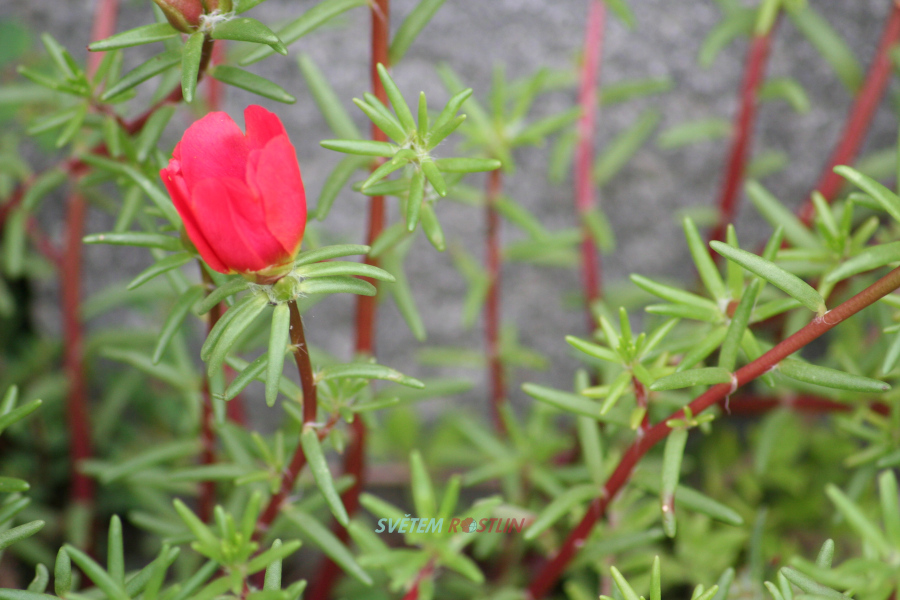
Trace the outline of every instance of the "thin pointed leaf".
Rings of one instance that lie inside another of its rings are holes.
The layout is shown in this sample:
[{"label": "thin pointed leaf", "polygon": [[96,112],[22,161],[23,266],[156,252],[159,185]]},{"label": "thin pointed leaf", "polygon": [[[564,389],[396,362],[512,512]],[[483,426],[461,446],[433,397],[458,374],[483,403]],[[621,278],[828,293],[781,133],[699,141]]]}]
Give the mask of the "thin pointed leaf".
[{"label": "thin pointed leaf", "polygon": [[318,277],[305,280],[300,283],[298,288],[301,293],[306,295],[323,294],[348,293],[369,296],[375,296],[378,290],[373,285],[366,281],[353,277]]},{"label": "thin pointed leaf", "polygon": [[113,50],[166,40],[178,36],[179,32],[167,23],[155,23],[138,27],[92,43],[87,47],[92,52]]},{"label": "thin pointed leaf", "polygon": [[112,86],[103,93],[100,97],[101,101],[107,101],[123,92],[131,89],[143,82],[177,65],[181,60],[181,49],[176,50],[168,50],[150,59],[131,71],[120,79]]},{"label": "thin pointed leaf", "polygon": [[407,376],[391,368],[381,365],[369,363],[353,363],[349,364],[329,365],[321,369],[316,375],[317,382],[327,381],[332,379],[351,378],[374,379],[390,381],[412,388],[423,389],[425,384],[417,379]]},{"label": "thin pointed leaf", "polygon": [[189,262],[193,259],[193,254],[183,251],[168,256],[158,261],[143,271],[137,276],[127,285],[126,289],[130,291],[158,276],[173,269],[180,267]]},{"label": "thin pointed leaf", "polygon": [[287,55],[287,49],[277,35],[266,25],[252,18],[242,17],[231,19],[216,25],[210,35],[212,39],[234,40],[267,45],[280,54]]},{"label": "thin pointed leaf", "polygon": [[205,38],[206,34],[201,31],[196,31],[189,36],[182,53],[181,68],[181,78],[182,94],[185,101],[189,103],[193,101],[195,91],[197,86],[200,66]]},{"label": "thin pointed leaf", "polygon": [[296,103],[296,98],[279,85],[258,75],[230,65],[218,65],[209,71],[209,75],[215,79],[224,83],[276,101],[288,104]]},{"label": "thin pointed leaf", "polygon": [[779,371],[785,376],[795,380],[831,388],[852,391],[874,393],[882,393],[889,390],[891,386],[883,382],[865,377],[825,367],[810,364],[794,359],[785,359],[779,363]]},{"label": "thin pointed leaf", "polygon": [[647,140],[659,122],[661,116],[657,111],[649,110],[643,113],[631,126],[617,136],[607,145],[605,150],[598,158],[593,167],[593,174],[596,184],[601,187],[610,181],[627,163]]},{"label": "thin pointed leaf", "polygon": [[444,0],[420,0],[416,6],[401,23],[391,41],[389,52],[389,64],[397,64],[407,51],[421,31],[428,23],[444,2]]},{"label": "thin pointed leaf", "polygon": [[807,227],[773,195],[764,187],[756,181],[748,181],[745,187],[747,194],[762,216],[770,223],[773,228],[780,226],[784,227],[784,235],[795,247],[810,248],[820,248],[821,244]]},{"label": "thin pointed leaf", "polygon": [[344,109],[340,99],[335,92],[324,75],[309,55],[302,53],[298,59],[298,65],[316,104],[330,128],[338,138],[349,139],[362,139],[361,134],[349,115]]},{"label": "thin pointed leaf", "polygon": [[729,297],[720,274],[701,237],[697,228],[692,219],[686,216],[683,220],[683,226],[689,249],[698,272],[708,292],[717,300],[722,300]]},{"label": "thin pointed leaf", "polygon": [[806,307],[820,315],[826,312],[825,301],[817,291],[798,277],[784,270],[773,263],[746,251],[734,248],[721,242],[714,241],[709,244],[720,254],[731,261],[736,263],[783,291],[800,302]]},{"label": "thin pointed leaf", "polygon": [[173,337],[181,328],[186,317],[193,307],[203,296],[203,289],[198,286],[192,286],[185,291],[178,299],[173,306],[161,329],[160,334],[151,359],[153,364],[158,364]]},{"label": "thin pointed leaf", "polygon": [[[353,8],[365,6],[369,0],[324,0],[311,7],[304,14],[278,30],[277,35],[284,45],[289,45],[316,29],[333,18]],[[240,60],[239,65],[246,66],[274,54],[274,50],[270,47],[260,47]]]},{"label": "thin pointed leaf", "polygon": [[346,527],[349,522],[349,517],[340,496],[335,487],[334,482],[316,432],[313,428],[306,428],[300,436],[300,442],[316,483],[335,519],[342,525]]},{"label": "thin pointed leaf", "polygon": [[711,385],[723,383],[729,383],[731,380],[731,372],[727,369],[719,367],[708,367],[704,368],[691,369],[678,372],[659,378],[650,386],[650,390],[655,391],[662,391],[676,389],[681,389],[698,385]]},{"label": "thin pointed leaf", "polygon": [[287,303],[277,305],[273,312],[269,340],[267,365],[265,398],[268,406],[273,407],[277,398],[283,367],[283,358],[290,339],[290,307]]}]

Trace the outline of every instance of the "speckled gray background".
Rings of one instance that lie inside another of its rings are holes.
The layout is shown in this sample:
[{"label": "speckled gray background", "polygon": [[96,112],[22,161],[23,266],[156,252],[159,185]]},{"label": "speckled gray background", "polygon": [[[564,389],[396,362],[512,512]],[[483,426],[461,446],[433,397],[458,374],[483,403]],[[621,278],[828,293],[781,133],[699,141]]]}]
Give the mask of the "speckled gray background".
[{"label": "speckled gray background", "polygon": [[[505,64],[509,77],[526,76],[539,67],[570,68],[581,45],[586,1],[497,0],[490,2],[448,0],[393,73],[408,99],[424,89],[434,105],[448,97],[435,73],[434,66],[445,60],[483,98],[495,64]],[[601,147],[648,106],[656,106],[664,115],[658,131],[687,120],[733,115],[747,42],[732,43],[708,70],[697,66],[697,53],[704,36],[719,21],[719,7],[712,1],[632,0],[638,27],[632,32],[612,17],[607,28],[601,81],[670,76],[676,87],[664,95],[603,110],[597,140]],[[682,207],[714,203],[728,143],[715,140],[676,150],[661,150],[651,141],[602,193],[602,201],[620,239],[616,253],[604,259],[606,281],[621,283],[629,272],[668,277],[690,276],[691,268],[676,214]],[[250,69],[281,83],[299,100],[294,106],[279,105],[230,88],[226,108],[236,118],[247,103],[260,103],[276,111],[287,124],[298,153],[311,205],[338,156],[319,147],[317,142],[330,136],[297,70],[295,56],[304,51],[316,60],[360,126],[366,122],[349,100],[368,89],[368,14],[356,9],[344,19],[340,28],[321,29],[290,47],[290,57],[274,56]],[[766,103],[759,113],[755,150],[783,150],[794,160],[791,169],[768,178],[765,184],[790,205],[796,207],[818,175],[840,131],[851,98],[824,61],[787,20],[779,25],[768,74],[795,76],[808,91],[814,109],[799,117],[784,102]],[[575,365],[562,336],[584,333],[582,312],[561,307],[565,294],[578,288],[577,272],[512,263],[503,272],[504,322],[518,326],[523,344],[549,356],[553,366],[545,372],[517,372],[510,394],[521,397],[517,387],[524,379],[567,388]],[[438,254],[421,237],[406,265],[429,335],[426,344],[481,348],[480,330],[463,331],[460,320],[464,281],[451,267],[450,256]],[[546,148],[528,148],[517,153],[519,170],[507,180],[507,191],[554,230],[573,226],[571,181],[554,187],[545,181]],[[93,1],[0,0],[0,13],[54,34],[77,53],[87,43]],[[891,4],[888,0],[811,2],[841,33],[866,67],[872,55]],[[381,362],[420,377],[451,373],[418,365],[414,357],[420,348],[390,302],[379,313],[378,355]],[[338,296],[314,308],[306,317],[310,340],[346,359],[352,354],[352,299]],[[93,247],[87,250],[86,293],[137,273],[147,261],[147,254]],[[443,201],[437,211],[451,243],[460,243],[481,258],[484,223],[479,210]],[[365,200],[348,190],[341,194],[324,228],[343,242],[363,240]],[[269,0],[247,14],[274,26],[314,4],[310,1]],[[866,145],[868,151],[894,143],[895,120],[883,106]],[[127,0],[120,16],[120,30],[147,22],[150,0]],[[760,239],[766,231],[751,207],[744,203],[738,234],[745,240]],[[535,115],[547,115],[571,105],[575,91],[545,96],[535,107]],[[482,371],[465,371],[476,385],[462,401],[484,407],[487,387]],[[415,4],[414,0],[395,0],[392,10],[395,27]],[[47,328],[57,328],[56,306],[47,304],[41,312]],[[186,111],[168,127],[173,139],[191,120]],[[88,226],[92,232],[110,227],[108,217],[96,213]],[[503,241],[519,239],[521,234],[506,226]],[[469,183],[482,186],[482,177],[473,175]],[[141,55],[137,49],[128,52],[130,60]],[[58,233],[58,222],[48,227]]]}]

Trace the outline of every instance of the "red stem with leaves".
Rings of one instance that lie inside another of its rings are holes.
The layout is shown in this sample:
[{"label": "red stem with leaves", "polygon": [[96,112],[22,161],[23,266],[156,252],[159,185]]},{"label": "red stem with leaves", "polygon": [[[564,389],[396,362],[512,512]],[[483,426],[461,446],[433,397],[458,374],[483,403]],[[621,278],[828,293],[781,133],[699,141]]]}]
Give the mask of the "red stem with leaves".
[{"label": "red stem with leaves", "polygon": [[740,106],[733,125],[731,146],[718,202],[718,222],[709,235],[710,240],[723,240],[727,226],[736,216],[740,191],[751,148],[756,111],[758,103],[758,92],[763,80],[771,44],[771,40],[774,24],[766,33],[754,35],[751,41],[740,91]]},{"label": "red stem with leaves", "polygon": [[[389,48],[390,42],[390,0],[374,0],[370,2],[371,32],[370,73],[372,92],[383,104],[387,105],[387,95],[377,71],[378,63],[390,68]],[[351,424],[353,438],[346,452],[343,467],[344,474],[353,475],[353,484],[341,497],[348,514],[352,516],[359,508],[359,497],[365,485],[365,452],[367,435],[366,426],[358,416]],[[372,356],[375,352],[377,297],[358,296],[356,308],[356,351],[357,355]],[[320,569],[318,578],[313,582],[308,595],[311,600],[325,600],[331,596],[331,591],[341,573],[340,567],[326,556]],[[373,196],[370,200],[369,218],[366,243],[371,246],[384,229],[385,215],[385,200],[383,196]],[[335,522],[332,529],[343,544],[350,540],[346,529]],[[370,134],[374,141],[387,141],[387,136],[373,123]],[[378,267],[379,260],[366,255],[364,263]],[[377,161],[372,165],[373,170],[378,167],[381,161]],[[377,287],[377,281],[365,279]]]},{"label": "red stem with leaves", "polygon": [[580,80],[579,102],[581,109],[581,115],[577,124],[577,140],[574,169],[575,205],[582,222],[581,263],[583,292],[585,300],[588,329],[593,330],[596,325],[591,306],[602,295],[601,274],[601,260],[596,243],[584,221],[584,216],[596,205],[596,192],[592,175],[592,167],[594,160],[594,140],[597,116],[597,90],[602,54],[606,9],[603,0],[591,0],[586,25]]},{"label": "red stem with leaves", "polygon": [[87,384],[85,375],[83,346],[84,334],[80,317],[81,301],[82,240],[87,204],[83,196],[76,192],[69,196],[63,254],[59,271],[62,301],[62,318],[65,344],[64,349],[65,370],[69,383],[66,408],[70,438],[69,443],[72,466],[72,497],[74,501],[89,507],[94,503],[94,481],[79,470],[78,464],[92,456],[91,432],[89,416]]},{"label": "red stem with leaves", "polygon": [[489,172],[486,196],[486,264],[488,280],[488,288],[484,312],[485,339],[488,362],[488,372],[491,389],[491,413],[496,429],[501,432],[506,431],[500,409],[506,399],[505,376],[500,347],[500,294],[502,261],[500,246],[500,220],[496,204],[502,192],[502,175],[500,169]]},{"label": "red stem with leaves", "polygon": [[[692,415],[698,415],[709,407],[724,401],[738,388],[748,383],[777,366],[780,361],[801,349],[843,321],[900,287],[900,268],[894,270],[861,292],[820,317],[814,319],[804,327],[781,342],[757,359],[737,370],[733,375],[732,383],[714,385],[689,404]],[[529,597],[534,600],[544,597],[555,584],[579,548],[583,545],[597,521],[605,514],[609,505],[628,481],[636,465],[647,452],[666,437],[671,429],[666,423],[672,419],[683,419],[686,413],[682,408],[641,434],[624,453],[618,465],[604,485],[601,495],[591,503],[586,514],[564,541],[557,554],[544,565],[529,585]]]},{"label": "red stem with leaves", "polygon": [[[844,178],[833,171],[835,166],[854,164],[877,109],[880,104],[892,74],[892,64],[889,51],[900,41],[900,2],[894,1],[892,8],[876,52],[864,81],[851,107],[840,138],[814,189],[820,192],[828,202],[833,200],[844,183]],[[808,199],[799,212],[800,219],[809,226],[815,213],[812,201]]]}]

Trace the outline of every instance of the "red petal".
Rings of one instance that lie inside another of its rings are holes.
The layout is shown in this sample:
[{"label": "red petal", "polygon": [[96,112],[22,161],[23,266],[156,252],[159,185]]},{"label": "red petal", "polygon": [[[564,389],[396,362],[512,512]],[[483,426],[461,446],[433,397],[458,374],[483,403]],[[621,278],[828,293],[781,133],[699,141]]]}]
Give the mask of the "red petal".
[{"label": "red petal", "polygon": [[266,228],[265,218],[259,201],[242,181],[231,178],[206,179],[197,184],[192,191],[193,212],[205,237],[215,249],[216,253],[231,270],[242,272],[260,271],[270,266],[284,263],[288,257],[281,245]]},{"label": "red petal", "polygon": [[284,127],[277,115],[257,105],[250,105],[245,109],[244,114],[247,142],[250,149],[261,149],[272,139],[278,136],[287,135]]},{"label": "red petal", "polygon": [[229,177],[243,181],[246,162],[249,150],[246,139],[241,131],[231,118],[225,112],[212,112],[192,124],[185,133],[179,145],[183,175],[189,189],[193,189],[202,180]]},{"label": "red petal", "polygon": [[187,187],[181,174],[179,162],[173,159],[167,168],[160,170],[161,177],[185,226],[186,233],[202,257],[211,268],[218,272],[228,273],[229,269],[219,258],[201,231],[192,212]]},{"label": "red petal", "polygon": [[257,192],[261,199],[267,228],[280,243],[289,256],[293,256],[300,245],[306,225],[307,212],[304,188],[294,149],[286,136],[279,136],[270,141],[261,152],[252,152],[248,164],[247,181],[249,186]]}]

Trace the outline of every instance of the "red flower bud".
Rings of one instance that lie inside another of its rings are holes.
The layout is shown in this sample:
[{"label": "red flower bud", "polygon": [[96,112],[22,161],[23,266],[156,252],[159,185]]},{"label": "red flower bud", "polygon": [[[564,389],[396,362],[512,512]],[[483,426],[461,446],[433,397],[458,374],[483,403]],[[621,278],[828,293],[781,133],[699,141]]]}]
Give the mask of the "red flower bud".
[{"label": "red flower bud", "polygon": [[184,33],[191,33],[201,26],[201,16],[216,11],[226,13],[232,11],[232,0],[154,0],[173,27]]},{"label": "red flower bud", "polygon": [[186,233],[208,265],[220,273],[256,273],[258,281],[270,281],[288,271],[301,243],[306,223],[305,193],[295,152],[282,124],[276,115],[259,106],[250,106],[245,110],[246,136],[225,112],[211,112],[190,126],[174,149],[173,157],[160,174],[184,223]]}]

